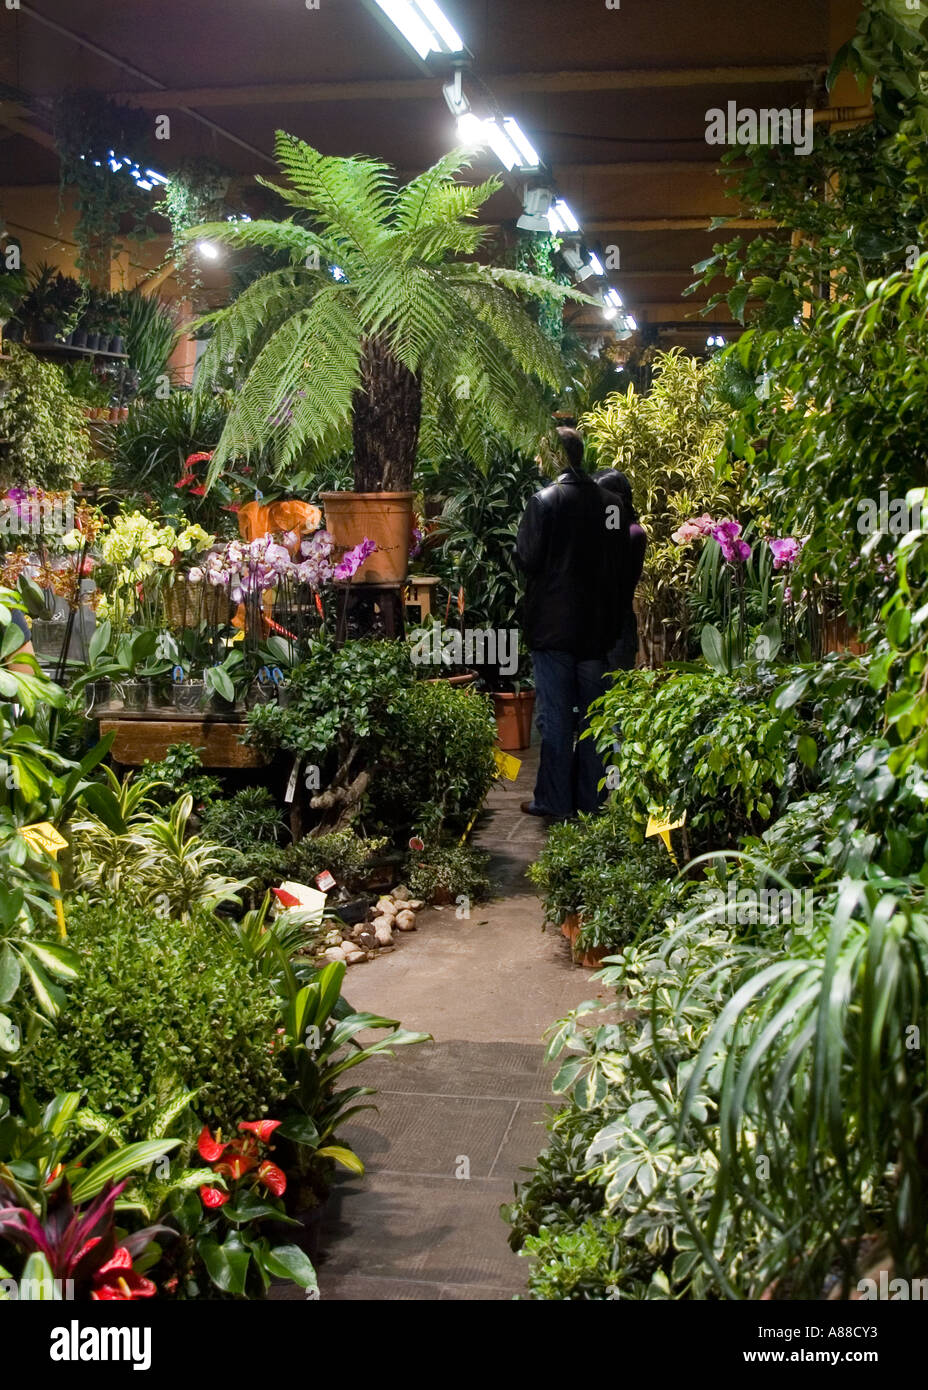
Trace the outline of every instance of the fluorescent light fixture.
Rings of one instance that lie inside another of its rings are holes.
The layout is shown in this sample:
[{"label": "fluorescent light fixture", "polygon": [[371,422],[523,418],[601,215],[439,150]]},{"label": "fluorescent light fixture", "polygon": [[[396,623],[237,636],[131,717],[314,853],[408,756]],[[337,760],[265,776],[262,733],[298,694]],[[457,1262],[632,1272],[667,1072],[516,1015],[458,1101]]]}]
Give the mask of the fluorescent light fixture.
[{"label": "fluorescent light fixture", "polygon": [[520,156],[519,167],[525,169],[539,168],[541,162],[540,157],[537,151],[526,136],[514,118],[506,117],[503,123],[506,134]]},{"label": "fluorescent light fixture", "polygon": [[604,302],[612,307],[618,309],[623,307],[623,301],[620,295],[613,287],[609,287],[606,291],[604,297]]},{"label": "fluorescent light fixture", "polygon": [[589,263],[594,274],[600,277],[605,277],[605,270],[600,260],[594,253],[590,253],[589,259]]},{"label": "fluorescent light fixture", "polygon": [[484,123],[473,112],[469,111],[458,117],[457,128],[459,137],[465,146],[476,149],[485,146],[487,142]]},{"label": "fluorescent light fixture", "polygon": [[218,260],[221,254],[219,248],[212,242],[205,240],[201,240],[196,243],[197,252],[206,259],[213,260]]},{"label": "fluorescent light fixture", "polygon": [[379,7],[423,60],[431,53],[457,54],[465,51],[465,46],[461,37],[434,0],[374,0]]},{"label": "fluorescent light fixture", "polygon": [[627,326],[631,332],[636,332],[638,328],[637,320],[631,315],[625,315],[625,321]]},{"label": "fluorescent light fixture", "polygon": [[574,233],[580,231],[580,225],[567,203],[562,199],[557,199],[548,214],[549,223],[552,232],[557,233],[570,232]]},{"label": "fluorescent light fixture", "polygon": [[519,229],[537,233],[550,233],[549,214],[554,195],[549,187],[526,188],[523,197],[523,215],[517,220]]}]

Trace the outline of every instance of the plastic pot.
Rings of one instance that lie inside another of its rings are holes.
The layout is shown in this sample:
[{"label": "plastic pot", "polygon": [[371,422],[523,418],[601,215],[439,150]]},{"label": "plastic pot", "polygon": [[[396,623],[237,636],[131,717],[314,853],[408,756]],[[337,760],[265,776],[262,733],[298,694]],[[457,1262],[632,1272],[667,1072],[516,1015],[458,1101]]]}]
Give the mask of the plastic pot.
[{"label": "plastic pot", "polygon": [[402,582],[407,578],[412,537],[414,492],[389,493],[326,492],[319,495],[325,511],[326,527],[333,536],[337,549],[343,553],[353,549],[367,538],[379,547],[361,566],[352,582],[356,584],[393,584]]},{"label": "plastic pot", "polygon": [[524,750],[530,746],[535,700],[534,690],[517,693],[493,692],[493,699],[497,725],[499,746],[502,751],[512,752]]},{"label": "plastic pot", "polygon": [[205,687],[203,681],[183,681],[174,684],[172,694],[174,707],[178,712],[191,713],[199,709],[204,696]]}]

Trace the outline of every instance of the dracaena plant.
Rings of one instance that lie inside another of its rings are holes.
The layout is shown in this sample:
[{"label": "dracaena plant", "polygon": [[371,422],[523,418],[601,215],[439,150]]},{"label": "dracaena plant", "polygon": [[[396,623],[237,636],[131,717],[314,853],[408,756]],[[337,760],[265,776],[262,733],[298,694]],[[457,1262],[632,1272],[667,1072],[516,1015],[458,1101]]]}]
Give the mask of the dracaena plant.
[{"label": "dracaena plant", "polygon": [[475,220],[500,185],[496,178],[471,187],[456,180],[471,158],[461,150],[452,152],[402,188],[397,186],[392,168],[371,158],[329,158],[289,134],[278,132],[275,153],[287,184],[266,183],[294,210],[289,220],[211,223],[189,231],[188,237],[220,240],[242,248],[264,247],[289,255],[290,264],[258,279],[229,307],[204,318],[213,333],[198,374],[199,390],[206,395],[229,361],[244,364],[242,383],[211,464],[211,481],[238,455],[275,444],[278,472],[290,469],[316,446],[339,447],[352,437],[358,491],[405,490],[411,486],[420,433],[442,414],[441,402],[456,401],[476,438],[482,417],[504,436],[531,449],[551,427],[541,387],[560,389],[566,382],[561,356],[523,307],[521,298],[552,301],[587,297],[539,276],[480,264],[475,258],[488,234]]}]

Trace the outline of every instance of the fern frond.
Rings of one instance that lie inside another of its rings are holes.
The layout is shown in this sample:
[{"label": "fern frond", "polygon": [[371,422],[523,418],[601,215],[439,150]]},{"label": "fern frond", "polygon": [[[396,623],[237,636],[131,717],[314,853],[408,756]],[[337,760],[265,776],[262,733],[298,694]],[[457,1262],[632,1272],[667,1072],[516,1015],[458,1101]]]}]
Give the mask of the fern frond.
[{"label": "fern frond", "polygon": [[325,157],[306,143],[284,132],[278,132],[275,141],[275,156],[293,190],[278,190],[289,201],[307,209],[321,225],[323,236],[353,247],[364,256],[376,255],[392,235],[387,221],[395,193],[393,171],[389,165],[373,159]]},{"label": "fern frond", "polygon": [[264,275],[247,287],[231,306],[203,316],[192,325],[193,329],[211,327],[213,332],[199,363],[195,386],[196,395],[202,396],[209,393],[225,367],[233,366],[246,370],[266,340],[287,317],[305,307],[317,291],[332,284],[328,276],[300,268],[284,268]]},{"label": "fern frond", "polygon": [[431,167],[405,185],[397,194],[394,201],[392,220],[395,230],[401,234],[415,231],[419,225],[432,219],[442,191],[463,169],[472,167],[474,152],[462,147],[449,152]]},{"label": "fern frond", "polygon": [[203,224],[186,230],[183,234],[183,241],[207,240],[220,242],[245,249],[249,249],[257,246],[279,251],[288,252],[294,261],[304,261],[314,249],[319,250],[320,255],[328,259],[323,241],[316,234],[290,220],[280,222],[261,219],[248,222],[215,222]]}]

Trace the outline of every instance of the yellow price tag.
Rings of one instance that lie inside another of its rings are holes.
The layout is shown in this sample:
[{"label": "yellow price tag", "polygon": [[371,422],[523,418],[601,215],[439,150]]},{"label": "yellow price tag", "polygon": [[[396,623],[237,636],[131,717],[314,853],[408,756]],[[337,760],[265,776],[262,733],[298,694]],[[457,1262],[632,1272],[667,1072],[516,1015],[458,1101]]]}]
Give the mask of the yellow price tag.
[{"label": "yellow price tag", "polygon": [[[48,854],[55,860],[60,850],[66,848],[68,843],[51,823],[44,822],[23,828],[21,832],[22,836],[34,849]],[[65,940],[67,935],[63,906],[60,896],[60,877],[56,869],[52,869],[50,875],[53,888],[59,895],[55,902],[55,910],[60,939]]]},{"label": "yellow price tag", "polygon": [[510,781],[515,782],[519,775],[522,764],[520,760],[498,749],[494,749],[494,757],[499,773]]},{"label": "yellow price tag", "polygon": [[679,868],[679,864],[673,849],[671,839],[671,832],[684,826],[686,822],[686,812],[684,811],[681,817],[673,821],[668,819],[666,811],[657,810],[649,819],[646,831],[646,837],[660,836],[674,864]]}]

